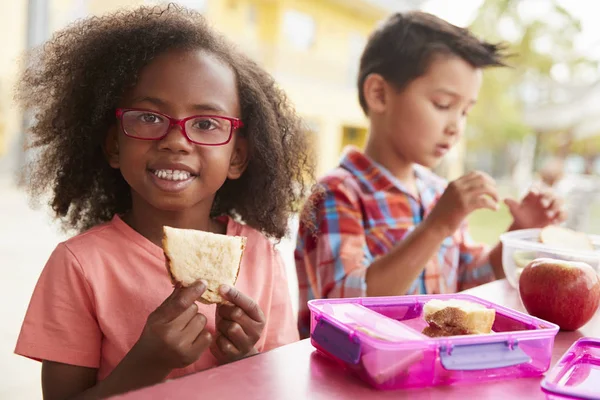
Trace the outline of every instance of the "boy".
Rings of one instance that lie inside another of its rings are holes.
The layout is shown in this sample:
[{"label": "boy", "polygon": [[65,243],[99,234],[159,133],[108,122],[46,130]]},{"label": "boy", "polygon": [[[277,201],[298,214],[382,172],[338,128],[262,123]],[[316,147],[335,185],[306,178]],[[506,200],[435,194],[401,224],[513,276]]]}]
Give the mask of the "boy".
[{"label": "boy", "polygon": [[[309,336],[310,322],[307,301],[316,298],[352,297],[418,294],[451,293],[504,277],[500,244],[488,252],[484,246],[473,243],[468,234],[465,219],[474,210],[485,208],[497,211],[500,200],[493,180],[482,172],[472,172],[449,184],[430,171],[457,142],[463,133],[467,116],[476,101],[481,83],[483,67],[504,65],[501,47],[478,40],[465,29],[454,26],[434,16],[420,12],[395,14],[371,35],[361,58],[358,85],[360,104],[370,122],[369,138],[363,153],[354,148],[346,152],[339,166],[320,180],[322,190],[315,194],[300,226],[295,256],[300,290],[299,328],[302,337]],[[532,191],[520,202],[510,199],[504,200],[513,217],[512,229],[539,227],[562,221],[565,217],[560,202],[547,192]]]}]

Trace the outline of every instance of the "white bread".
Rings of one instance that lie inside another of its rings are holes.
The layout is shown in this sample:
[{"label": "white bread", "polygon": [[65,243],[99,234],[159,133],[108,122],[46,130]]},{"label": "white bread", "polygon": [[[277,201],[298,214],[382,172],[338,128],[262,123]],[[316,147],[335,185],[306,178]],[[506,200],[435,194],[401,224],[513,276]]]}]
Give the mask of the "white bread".
[{"label": "white bread", "polygon": [[594,246],[590,238],[585,233],[579,232],[567,228],[551,225],[542,229],[540,233],[540,242],[547,245],[555,247],[567,249],[575,251],[595,251]]},{"label": "white bread", "polygon": [[236,282],[246,241],[245,237],[221,235],[203,231],[173,228],[165,226],[163,230],[163,247],[167,262],[168,271],[174,283],[178,282],[183,286],[189,286],[201,279],[206,281],[208,286],[200,301],[206,304],[221,303],[226,302],[218,292],[219,285],[225,284],[233,286]]},{"label": "white bread", "polygon": [[425,320],[429,325],[422,333],[430,337],[449,336],[467,334],[486,334],[490,333],[495,319],[495,310],[486,307],[480,304],[469,301],[456,299],[444,300],[434,299],[426,303],[423,308],[423,316]]}]

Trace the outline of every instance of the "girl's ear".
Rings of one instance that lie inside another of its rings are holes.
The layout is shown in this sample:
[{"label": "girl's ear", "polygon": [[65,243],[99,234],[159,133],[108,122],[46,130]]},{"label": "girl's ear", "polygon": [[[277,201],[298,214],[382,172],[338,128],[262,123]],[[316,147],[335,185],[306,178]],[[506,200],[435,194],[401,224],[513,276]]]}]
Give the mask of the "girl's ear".
[{"label": "girl's ear", "polygon": [[120,168],[119,159],[119,149],[117,129],[114,125],[109,129],[104,142],[103,150],[108,163],[113,168],[118,169]]},{"label": "girl's ear", "polygon": [[246,138],[241,135],[237,135],[235,142],[235,147],[231,157],[230,162],[227,178],[234,180],[240,178],[247,166],[248,162],[248,143]]}]

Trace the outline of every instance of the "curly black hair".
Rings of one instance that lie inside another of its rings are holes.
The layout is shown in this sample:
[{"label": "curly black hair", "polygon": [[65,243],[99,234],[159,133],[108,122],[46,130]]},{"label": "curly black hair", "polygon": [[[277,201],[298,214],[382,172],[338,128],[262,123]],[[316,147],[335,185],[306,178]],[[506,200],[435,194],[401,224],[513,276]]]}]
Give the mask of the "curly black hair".
[{"label": "curly black hair", "polygon": [[34,122],[29,131],[29,142],[39,155],[28,167],[28,189],[35,200],[51,189],[51,208],[66,230],[83,231],[111,219],[113,215],[127,213],[131,207],[131,190],[119,171],[109,167],[102,147],[109,128],[116,123],[115,108],[126,90],[135,85],[140,70],[160,54],[172,49],[185,50],[200,49],[211,53],[230,66],[236,74],[242,119],[245,125],[241,132],[247,137],[249,149],[249,165],[240,179],[226,181],[216,194],[212,215],[233,215],[268,236],[280,238],[286,234],[288,218],[300,206],[313,174],[313,165],[307,133],[295,111],[272,77],[212,29],[202,14],[172,4],[160,7],[142,7],[78,21],[56,34],[46,43],[32,53],[17,89],[16,99],[24,109],[32,113]]}]

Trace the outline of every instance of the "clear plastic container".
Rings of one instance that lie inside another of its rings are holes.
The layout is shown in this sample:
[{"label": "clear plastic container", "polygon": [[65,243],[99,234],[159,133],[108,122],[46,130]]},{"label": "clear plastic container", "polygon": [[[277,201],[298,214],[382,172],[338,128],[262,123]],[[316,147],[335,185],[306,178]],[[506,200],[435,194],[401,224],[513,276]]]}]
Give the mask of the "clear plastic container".
[{"label": "clear plastic container", "polygon": [[[348,369],[375,388],[384,390],[487,381],[499,379],[540,376],[549,368],[555,336],[559,329],[557,325],[495,304],[473,296],[464,294],[428,295],[342,299],[327,299],[313,300],[308,303],[311,313],[311,342],[318,351],[332,358],[344,369]],[[497,311],[491,334],[455,336],[431,338],[420,333],[428,325],[422,317],[423,306],[428,300],[435,299],[461,299],[475,302]]]},{"label": "clear plastic container", "polygon": [[508,281],[513,288],[518,288],[518,283],[521,271],[532,261],[538,258],[550,258],[569,261],[585,262],[592,266],[597,272],[600,272],[600,236],[594,235],[588,235],[597,251],[575,251],[567,249],[563,249],[541,243],[539,239],[541,229],[527,229],[508,232],[500,236],[500,240],[503,246],[502,257],[503,269],[506,275]]},{"label": "clear plastic container", "polygon": [[582,338],[575,342],[547,375],[541,384],[542,389],[546,394],[547,399],[551,400],[566,399],[581,399],[600,400],[600,339],[587,337],[589,338]]}]

